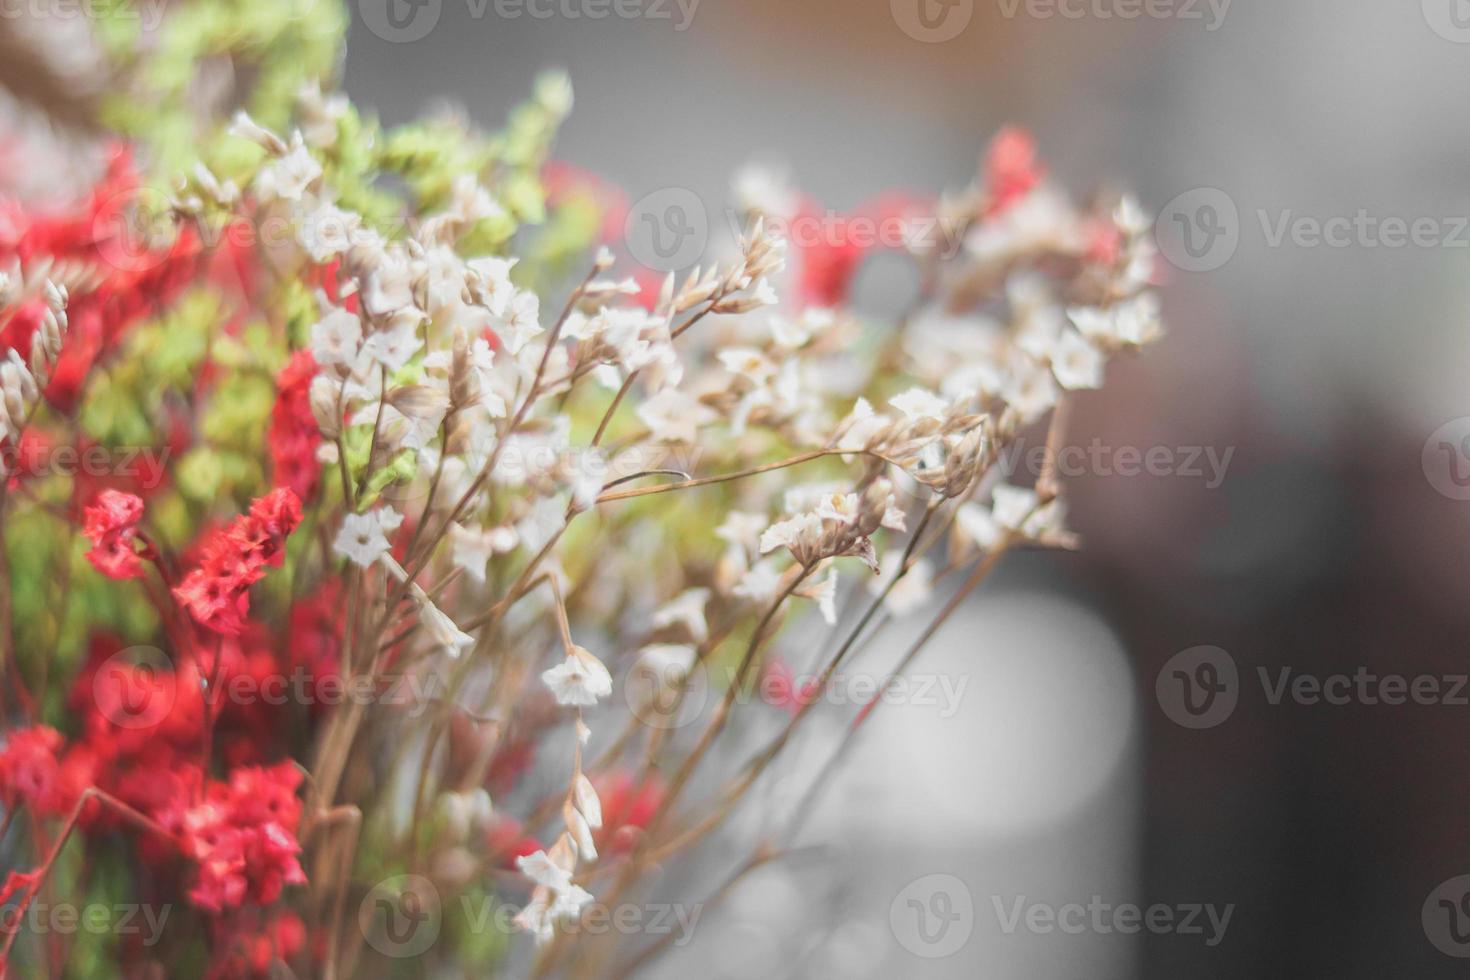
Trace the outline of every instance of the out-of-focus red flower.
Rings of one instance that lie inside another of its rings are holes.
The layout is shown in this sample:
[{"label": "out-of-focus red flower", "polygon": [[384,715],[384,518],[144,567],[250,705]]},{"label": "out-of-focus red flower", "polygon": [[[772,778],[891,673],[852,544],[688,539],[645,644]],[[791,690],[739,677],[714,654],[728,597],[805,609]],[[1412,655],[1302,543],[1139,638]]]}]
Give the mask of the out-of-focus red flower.
[{"label": "out-of-focus red flower", "polygon": [[53,809],[60,780],[60,768],[57,755],[63,744],[62,735],[45,725],[11,731],[0,754],[0,793],[8,807],[24,802],[39,812],[49,812]]},{"label": "out-of-focus red flower", "polygon": [[761,698],[767,703],[781,708],[794,715],[819,696],[819,686],[815,677],[800,683],[785,659],[778,656],[772,659],[763,671],[760,684]]},{"label": "out-of-focus red flower", "polygon": [[310,407],[310,385],[318,367],[310,349],[303,349],[295,354],[276,377],[277,399],[273,407],[267,438],[276,486],[289,487],[301,500],[309,500],[317,490],[321,469],[316,453],[321,442],[321,436]]},{"label": "out-of-focus red flower", "polygon": [[327,707],[337,691],[341,670],[341,616],[342,584],[340,579],[331,577],[324,580],[313,593],[299,600],[292,606],[286,640],[288,647],[290,665],[303,671],[308,680],[309,712],[317,716]]},{"label": "out-of-focus red flower", "polygon": [[136,527],[143,514],[144,506],[142,499],[134,495],[109,489],[101,492],[92,505],[84,510],[84,533],[93,543],[93,548],[87,552],[87,557],[98,570],[108,577],[120,580],[141,577],[144,573],[141,558],[134,545]]},{"label": "out-of-focus red flower", "polygon": [[546,163],[542,170],[542,184],[545,189],[548,206],[554,209],[578,199],[591,203],[598,209],[601,217],[599,236],[600,242],[607,243],[622,240],[630,206],[626,193],[619,187],[589,171],[565,162],[552,160]]},{"label": "out-of-focus red flower", "polygon": [[161,823],[180,837],[185,855],[196,863],[196,877],[189,895],[195,905],[214,914],[245,905],[268,905],[277,899],[286,885],[305,884],[306,878],[298,859],[301,848],[295,834],[301,808],[294,796],[302,775],[291,761],[266,768],[245,767],[233,771],[228,782],[209,782],[203,800],[194,804],[184,797],[158,816]]},{"label": "out-of-focus red flower", "polygon": [[666,788],[662,779],[655,774],[640,783],[633,774],[625,771],[618,771],[595,780],[594,785],[601,802],[603,825],[597,833],[598,846],[609,851],[622,853],[631,850],[637,843],[644,829],[657,811],[665,796]]},{"label": "out-of-focus red flower", "polygon": [[497,815],[486,829],[485,838],[487,858],[497,866],[505,870],[516,870],[516,858],[529,855],[543,849],[543,845],[533,837],[525,834],[522,824],[513,818]]},{"label": "out-of-focus red flower", "polygon": [[987,211],[990,216],[1002,213],[1028,194],[1044,179],[1047,170],[1039,163],[1035,139],[1026,131],[1012,126],[999,131],[988,148],[984,163],[985,180],[990,194]]},{"label": "out-of-focus red flower", "polygon": [[209,980],[265,980],[278,975],[273,969],[277,964],[290,962],[305,948],[308,936],[304,921],[294,912],[282,911],[263,924],[254,917],[237,916],[230,919],[228,929],[214,944],[217,951],[205,976]]},{"label": "out-of-focus red flower", "polygon": [[264,576],[266,566],[280,566],[286,539],[301,520],[300,502],[292,490],[282,487],[254,501],[248,514],[236,518],[228,527],[211,532],[201,547],[202,557],[198,564],[172,592],[200,625],[214,632],[231,636],[239,635],[244,628],[249,607],[248,588]]},{"label": "out-of-focus red flower", "polygon": [[[93,363],[141,318],[172,299],[196,274],[202,249],[197,234],[185,226],[168,245],[158,246],[137,237],[128,213],[136,203],[140,179],[128,149],[119,144],[112,149],[107,173],[85,199],[59,211],[32,214],[14,202],[4,202],[4,220],[0,220],[0,263],[17,260],[30,267],[50,258],[95,271],[86,288],[74,288],[68,304],[68,329],[60,356],[44,394],[62,412],[71,412]],[[39,303],[19,310],[0,332],[0,347],[11,347],[26,355],[41,313]]]}]

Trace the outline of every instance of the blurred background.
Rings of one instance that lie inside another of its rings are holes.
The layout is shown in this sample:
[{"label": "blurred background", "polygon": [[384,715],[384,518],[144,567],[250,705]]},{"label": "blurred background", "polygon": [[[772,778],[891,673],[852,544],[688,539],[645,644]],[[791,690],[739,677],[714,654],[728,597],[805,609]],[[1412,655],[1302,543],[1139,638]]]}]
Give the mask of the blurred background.
[{"label": "blurred background", "polygon": [[[1079,404],[1069,442],[1171,450],[1178,465],[1162,476],[1095,466],[1068,479],[1080,553],[1016,556],[947,629],[918,670],[967,681],[953,712],[904,704],[866,744],[807,833],[844,856],[754,875],[652,975],[1080,978],[1460,976],[1469,917],[1430,894],[1470,868],[1462,805],[1469,797],[1470,711],[1453,678],[1469,670],[1470,504],[1462,500],[1469,426],[1470,128],[1461,121],[1470,68],[1470,7],[1461,0],[1178,0],[713,0],[632,4],[594,20],[591,3],[425,0],[404,10],[435,22],[416,39],[382,30],[383,0],[354,8],[345,87],[392,124],[445,100],[488,126],[500,122],[538,68],[569,69],[578,98],[558,156],[625,189],[631,201],[676,186],[692,190],[717,218],[741,165],[766,160],[829,208],[848,209],[889,188],[927,193],[964,186],[993,132],[1008,122],[1031,129],[1057,182],[1084,191],[1107,179],[1132,190],[1160,220],[1169,337]],[[1273,691],[1281,677],[1363,674],[1440,678],[1437,696],[1385,705],[1371,679],[1338,704]],[[1090,903],[1167,907],[1174,923],[1122,932],[1105,912],[1072,931],[1015,912]],[[1233,709],[1194,728],[1176,722],[1179,676],[1220,681]],[[858,279],[859,305],[901,307],[902,274],[874,267]],[[1207,644],[1236,670],[1208,676],[1171,657]],[[760,805],[779,806],[779,778]],[[796,765],[820,762],[819,744]]]}]

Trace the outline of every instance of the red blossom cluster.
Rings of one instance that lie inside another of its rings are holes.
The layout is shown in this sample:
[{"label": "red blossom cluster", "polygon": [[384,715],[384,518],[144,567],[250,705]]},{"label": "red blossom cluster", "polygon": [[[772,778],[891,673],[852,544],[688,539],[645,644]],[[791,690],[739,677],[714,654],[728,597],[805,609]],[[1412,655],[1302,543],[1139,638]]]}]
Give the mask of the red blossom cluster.
[{"label": "red blossom cluster", "polygon": [[93,504],[85,509],[83,532],[94,544],[86,556],[98,570],[110,578],[122,580],[141,577],[144,573],[139,553],[134,547],[135,532],[144,510],[143,500],[135,495],[109,489],[100,493]]},{"label": "red blossom cluster", "polygon": [[322,439],[310,407],[310,387],[318,366],[310,349],[304,349],[296,352],[276,377],[277,399],[273,407],[267,437],[275,486],[290,488],[303,501],[314,497],[322,468],[316,454]]},{"label": "red blossom cluster", "polygon": [[[45,393],[49,401],[66,412],[75,405],[84,381],[94,362],[145,315],[167,303],[195,276],[202,251],[197,235],[185,228],[169,245],[158,246],[139,235],[134,216],[140,179],[129,150],[121,145],[111,148],[106,174],[83,200],[58,212],[33,212],[13,201],[0,199],[0,268],[18,260],[25,269],[50,260],[88,273],[76,276],[67,310],[68,330],[61,356]],[[0,332],[0,348],[14,348],[27,355],[33,335],[44,314],[44,303],[38,299],[18,309]]]},{"label": "red blossom cluster", "polygon": [[198,564],[172,592],[200,625],[216,633],[237,637],[244,628],[249,609],[249,588],[263,577],[268,566],[279,566],[283,560],[285,540],[302,519],[299,497],[290,489],[283,486],[253,502],[248,513],[237,518],[228,526],[209,535],[200,548],[201,558]]},{"label": "red blossom cluster", "polygon": [[227,782],[209,781],[201,801],[189,803],[182,800],[159,814],[159,822],[178,836],[184,853],[194,861],[198,872],[189,896],[198,907],[216,913],[246,904],[267,905],[275,901],[286,885],[306,883],[298,858],[301,848],[295,836],[302,808],[296,793],[302,777],[295,764],[288,761],[272,767],[244,767],[235,769]]}]

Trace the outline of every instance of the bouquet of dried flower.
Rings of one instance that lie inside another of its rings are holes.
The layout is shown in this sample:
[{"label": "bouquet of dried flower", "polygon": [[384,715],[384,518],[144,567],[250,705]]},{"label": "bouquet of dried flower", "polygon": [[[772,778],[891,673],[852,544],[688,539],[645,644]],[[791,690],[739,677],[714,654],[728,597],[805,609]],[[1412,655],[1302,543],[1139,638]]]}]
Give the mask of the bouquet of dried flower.
[{"label": "bouquet of dried flower", "polygon": [[[744,233],[729,256],[677,274],[638,266],[616,246],[624,204],[600,182],[549,159],[553,134],[573,105],[567,79],[548,75],[498,135],[449,117],[385,131],[328,88],[342,21],[331,4],[311,4],[312,32],[291,3],[199,3],[172,12],[143,54],[116,28],[97,39],[98,71],[112,79],[95,115],[109,133],[91,187],[62,204],[6,198],[0,211],[0,420],[6,481],[0,489],[0,803],[3,807],[0,960],[16,975],[275,977],[423,975],[627,975],[668,944],[578,928],[591,907],[618,907],[655,887],[661,868],[719,832],[812,714],[820,690],[888,618],[913,617],[912,640],[890,684],[1011,548],[1071,546],[1057,474],[1012,486],[997,461],[1028,430],[1059,440],[1071,392],[1100,387],[1107,361],[1160,335],[1148,221],[1126,197],[1075,206],[1049,182],[1025,133],[1001,133],[968,190],[936,199],[885,197],[868,216],[897,228],[920,285],[899,323],[872,322],[847,300],[871,243],[850,234],[852,215],[814,236],[790,234],[816,207],[769,175],[751,171],[738,184]],[[853,709],[846,735],[787,822],[764,835],[710,897],[783,852],[883,697]],[[829,631],[812,683],[763,700],[743,696],[783,672],[782,627],[804,617]],[[35,929],[34,909],[101,898],[157,910],[141,929]],[[776,700],[779,733],[734,764],[715,749],[743,712],[769,712]]]}]

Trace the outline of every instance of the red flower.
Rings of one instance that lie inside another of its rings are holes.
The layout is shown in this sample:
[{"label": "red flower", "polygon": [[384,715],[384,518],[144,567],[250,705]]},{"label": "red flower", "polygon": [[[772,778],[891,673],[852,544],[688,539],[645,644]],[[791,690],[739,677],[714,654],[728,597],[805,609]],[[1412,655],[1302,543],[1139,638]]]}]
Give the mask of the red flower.
[{"label": "red flower", "polygon": [[543,849],[542,844],[536,839],[525,834],[521,823],[513,818],[504,816],[496,816],[485,832],[486,851],[489,857],[498,865],[506,870],[516,870],[516,858],[529,855]]},{"label": "red flower", "polygon": [[655,775],[640,783],[628,772],[620,771],[598,779],[594,782],[602,807],[603,825],[597,833],[599,847],[616,852],[625,852],[632,849],[642,835],[643,830],[662,804],[666,790],[663,780]]},{"label": "red flower", "polygon": [[300,499],[309,499],[317,490],[321,467],[316,454],[322,439],[310,407],[310,385],[318,367],[310,350],[304,349],[295,354],[276,378],[278,396],[273,408],[267,437],[276,486],[289,487]]},{"label": "red flower", "polygon": [[206,974],[207,980],[267,980],[279,974],[273,969],[278,963],[285,964],[297,957],[306,946],[308,936],[305,925],[299,915],[285,910],[266,923],[260,923],[252,918],[236,917],[226,925],[223,939],[216,944],[215,958]]},{"label": "red flower", "polygon": [[253,501],[246,517],[236,523],[232,530],[247,552],[268,566],[279,567],[283,562],[286,539],[301,522],[302,514],[300,501],[296,493],[289,488],[281,487]]},{"label": "red flower", "polygon": [[42,725],[11,732],[4,747],[0,752],[0,792],[9,807],[22,801],[40,812],[52,812],[55,808],[60,781],[60,769],[56,754],[63,744],[62,736],[54,729]]},{"label": "red flower", "polygon": [[1032,136],[1024,130],[1009,127],[1000,131],[993,140],[985,157],[985,175],[990,194],[988,213],[994,215],[1003,212],[1028,194],[1043,180],[1046,170],[1037,160],[1036,144]]},{"label": "red flower", "polygon": [[142,517],[144,507],[143,500],[135,495],[108,489],[100,493],[93,504],[84,510],[84,533],[93,543],[93,548],[87,552],[87,557],[98,570],[108,577],[121,580],[141,577],[144,573],[140,555],[133,545],[137,523]]},{"label": "red flower", "polygon": [[266,566],[279,566],[282,561],[285,540],[301,520],[300,502],[293,491],[283,486],[252,503],[249,513],[235,519],[227,528],[213,532],[203,543],[201,561],[172,592],[200,625],[217,633],[233,636],[241,634],[249,608],[248,588],[264,576]]},{"label": "red flower", "polygon": [[235,769],[228,783],[210,782],[203,801],[189,806],[184,798],[160,816],[160,822],[180,836],[185,854],[196,863],[197,874],[188,896],[200,908],[216,913],[247,904],[266,905],[277,900],[285,886],[307,881],[298,859],[301,848],[295,834],[301,808],[294,794],[302,776],[290,761],[272,767]]}]

